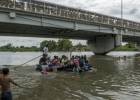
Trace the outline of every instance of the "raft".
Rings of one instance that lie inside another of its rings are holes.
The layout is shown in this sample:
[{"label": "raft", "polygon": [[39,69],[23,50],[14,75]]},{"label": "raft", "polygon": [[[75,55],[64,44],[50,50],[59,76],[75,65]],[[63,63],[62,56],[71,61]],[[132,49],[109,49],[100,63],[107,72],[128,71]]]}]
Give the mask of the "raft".
[{"label": "raft", "polygon": [[[40,64],[36,65],[36,69],[35,67],[36,71],[40,71],[40,72],[44,69],[42,68],[46,68],[46,71],[51,72],[55,69],[53,68],[56,68],[58,72],[59,71],[70,72],[74,72],[74,68],[75,70],[74,66],[69,65],[67,66],[61,67],[57,67],[57,68],[51,65],[38,65]],[[83,72],[95,70],[96,69],[92,67],[94,66],[88,65],[90,66],[79,67],[81,68],[77,71],[82,72]]]}]

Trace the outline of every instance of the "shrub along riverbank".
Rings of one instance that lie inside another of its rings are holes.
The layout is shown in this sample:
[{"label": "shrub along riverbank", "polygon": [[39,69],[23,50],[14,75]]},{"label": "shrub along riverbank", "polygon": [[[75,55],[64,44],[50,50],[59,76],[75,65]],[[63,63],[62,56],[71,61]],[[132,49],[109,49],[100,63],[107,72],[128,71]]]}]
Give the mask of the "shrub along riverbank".
[{"label": "shrub along riverbank", "polygon": [[128,44],[127,44],[123,46],[116,47],[116,48],[112,50],[114,51],[139,51],[138,47],[137,49],[136,46],[134,44],[130,43]]}]

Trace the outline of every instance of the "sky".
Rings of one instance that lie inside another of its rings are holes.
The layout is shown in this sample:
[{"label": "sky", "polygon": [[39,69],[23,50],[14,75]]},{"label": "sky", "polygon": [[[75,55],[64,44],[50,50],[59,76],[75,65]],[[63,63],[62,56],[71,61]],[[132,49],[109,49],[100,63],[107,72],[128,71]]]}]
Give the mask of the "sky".
[{"label": "sky", "polygon": [[[99,13],[112,16],[121,17],[121,0],[38,0],[41,1],[45,1],[54,3],[62,5],[70,6],[71,7],[83,9]],[[140,4],[139,0],[123,0],[123,18],[135,21],[140,22]],[[4,45],[8,43],[12,43],[14,46],[18,46],[22,45],[27,46],[39,46],[40,42],[44,40],[49,40],[51,39],[41,38],[31,38],[23,37],[19,38],[15,37],[2,37],[4,36],[0,37],[0,45]],[[86,44],[86,41],[72,40],[73,44],[76,45],[78,43]]]}]

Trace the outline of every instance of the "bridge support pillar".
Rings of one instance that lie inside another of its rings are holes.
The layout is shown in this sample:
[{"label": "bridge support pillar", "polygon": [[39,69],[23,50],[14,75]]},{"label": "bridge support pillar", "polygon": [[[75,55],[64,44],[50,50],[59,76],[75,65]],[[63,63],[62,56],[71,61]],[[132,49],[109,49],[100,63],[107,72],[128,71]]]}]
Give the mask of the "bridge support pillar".
[{"label": "bridge support pillar", "polygon": [[135,47],[139,50],[140,50],[140,42],[138,43],[139,42],[135,43]]},{"label": "bridge support pillar", "polygon": [[122,41],[122,35],[118,34],[119,35],[115,35],[115,47],[120,46]]},{"label": "bridge support pillar", "polygon": [[89,40],[88,39],[88,44],[91,49],[92,49],[95,54],[99,55],[103,55],[107,53],[113,49],[114,48],[121,45],[121,36],[119,35],[102,35],[100,36],[95,36],[93,39]]}]

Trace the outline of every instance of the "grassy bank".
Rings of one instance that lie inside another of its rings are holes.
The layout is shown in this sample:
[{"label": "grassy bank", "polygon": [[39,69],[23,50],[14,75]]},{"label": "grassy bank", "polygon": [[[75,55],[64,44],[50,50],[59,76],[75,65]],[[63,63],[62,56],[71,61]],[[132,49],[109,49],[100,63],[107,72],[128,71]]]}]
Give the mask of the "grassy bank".
[{"label": "grassy bank", "polygon": [[115,51],[139,51],[136,47],[128,45],[124,45],[126,46],[121,46],[117,47],[114,49],[112,50]]},{"label": "grassy bank", "polygon": [[24,47],[26,48],[0,48],[0,52],[33,52],[40,51],[40,49],[38,48],[34,48],[30,47],[32,48],[28,47]]}]

